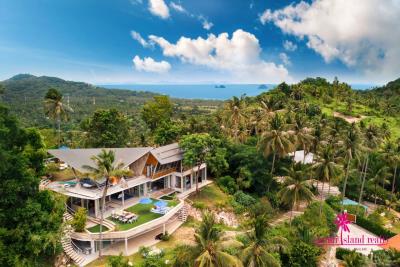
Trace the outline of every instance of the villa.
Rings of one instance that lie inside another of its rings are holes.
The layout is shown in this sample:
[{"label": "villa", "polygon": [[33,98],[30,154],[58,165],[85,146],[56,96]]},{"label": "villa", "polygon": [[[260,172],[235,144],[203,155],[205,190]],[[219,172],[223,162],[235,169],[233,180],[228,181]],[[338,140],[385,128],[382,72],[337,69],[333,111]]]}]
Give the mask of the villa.
[{"label": "villa", "polygon": [[[76,177],[68,181],[55,181],[50,183],[45,187],[67,197],[66,206],[68,211],[63,217],[71,220],[73,215],[79,208],[84,207],[88,214],[88,222],[84,232],[69,231],[62,241],[64,249],[69,256],[79,265],[83,265],[97,258],[100,239],[102,240],[105,254],[124,252],[127,256],[130,247],[136,238],[144,234],[154,232],[154,236],[167,231],[172,232],[185,220],[187,216],[183,199],[196,190],[196,178],[199,189],[211,182],[207,180],[207,171],[205,163],[189,169],[182,165],[183,153],[178,144],[176,143],[161,147],[115,148],[105,149],[115,151],[115,163],[123,163],[124,168],[131,171],[133,177],[124,177],[120,179],[112,177],[107,193],[104,208],[101,202],[105,180],[93,180],[89,178],[85,178],[88,172],[84,165],[95,167],[91,157],[99,154],[102,149],[52,149],[47,152],[70,167]],[[104,216],[103,233],[101,239],[99,232],[100,212],[102,208]]]}]

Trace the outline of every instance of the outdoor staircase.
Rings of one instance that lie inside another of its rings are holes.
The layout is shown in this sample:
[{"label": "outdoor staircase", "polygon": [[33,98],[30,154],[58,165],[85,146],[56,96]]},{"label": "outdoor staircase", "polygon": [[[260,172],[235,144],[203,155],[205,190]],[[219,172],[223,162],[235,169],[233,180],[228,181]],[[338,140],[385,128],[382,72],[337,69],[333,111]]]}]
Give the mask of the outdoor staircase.
[{"label": "outdoor staircase", "polygon": [[181,222],[186,222],[188,215],[187,204],[185,204],[180,211],[179,215],[178,216],[179,220],[183,221]]},{"label": "outdoor staircase", "polygon": [[45,190],[47,187],[51,182],[49,179],[45,178],[43,180],[42,178],[39,184],[39,190]]},{"label": "outdoor staircase", "polygon": [[74,246],[70,237],[69,238],[69,233],[64,233],[64,236],[61,241],[63,249],[67,256],[73,260],[78,266],[83,266],[83,262],[86,260],[80,255],[79,255]]},{"label": "outdoor staircase", "polygon": [[64,234],[61,241],[62,246],[64,251],[67,256],[71,259],[79,266],[83,266],[83,263],[85,259],[78,253],[79,249],[76,245],[74,245],[70,237],[70,233],[72,230],[72,226],[67,223],[73,220],[73,215],[72,215],[67,211],[65,211],[63,215],[63,219],[66,224],[64,227],[63,234]]}]

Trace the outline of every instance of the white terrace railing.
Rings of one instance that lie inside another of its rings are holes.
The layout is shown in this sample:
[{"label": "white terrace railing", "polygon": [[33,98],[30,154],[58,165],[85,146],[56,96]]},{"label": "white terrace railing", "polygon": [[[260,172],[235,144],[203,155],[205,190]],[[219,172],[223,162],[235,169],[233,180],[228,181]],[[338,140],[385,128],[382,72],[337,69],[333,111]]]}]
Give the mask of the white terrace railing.
[{"label": "white terrace railing", "polygon": [[[123,231],[116,231],[106,232],[102,234],[102,240],[112,240],[130,238],[144,233],[155,229],[159,227],[163,224],[168,222],[174,215],[182,209],[184,205],[184,201],[180,200],[178,205],[174,207],[161,217],[127,230]],[[71,232],[70,237],[74,239],[87,241],[96,240],[100,240],[100,233],[85,233]]]}]

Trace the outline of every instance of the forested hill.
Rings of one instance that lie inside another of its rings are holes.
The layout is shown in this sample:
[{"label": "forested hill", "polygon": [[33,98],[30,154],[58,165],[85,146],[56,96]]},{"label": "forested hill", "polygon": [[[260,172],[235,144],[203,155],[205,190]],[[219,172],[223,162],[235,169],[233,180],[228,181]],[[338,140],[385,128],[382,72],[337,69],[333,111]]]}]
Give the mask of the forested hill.
[{"label": "forested hill", "polygon": [[[43,76],[39,77],[28,74],[19,74],[0,83],[6,88],[1,98],[16,116],[17,115],[22,123],[27,126],[47,127],[53,123],[44,116],[43,103],[44,96],[49,88],[55,88],[63,94],[65,104],[69,101],[71,107],[74,111],[71,115],[71,121],[65,127],[69,127],[78,123],[87,116],[92,114],[95,110],[103,108],[116,108],[130,115],[134,115],[138,113],[143,104],[157,94],[149,92],[113,89],[108,89],[81,82],[67,81],[59,78]],[[221,101],[205,100],[179,99],[173,99],[177,110],[182,112],[189,111],[195,113],[203,113],[214,109],[223,103]]]},{"label": "forested hill", "polygon": [[395,96],[400,97],[400,78],[397,79],[388,83],[384,86],[371,90],[371,92],[377,93],[378,95]]}]

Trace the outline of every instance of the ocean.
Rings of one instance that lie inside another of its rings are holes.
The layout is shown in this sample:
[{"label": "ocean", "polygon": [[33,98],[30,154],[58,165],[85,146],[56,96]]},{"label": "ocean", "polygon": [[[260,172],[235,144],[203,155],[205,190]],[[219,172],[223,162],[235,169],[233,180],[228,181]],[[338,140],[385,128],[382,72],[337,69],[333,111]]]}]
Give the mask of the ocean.
[{"label": "ocean", "polygon": [[[273,84],[268,84],[260,88],[260,84],[226,84],[222,85],[208,84],[167,84],[163,85],[159,84],[119,84],[115,85],[111,84],[105,85],[98,85],[106,88],[115,89],[123,89],[139,91],[148,91],[168,95],[175,98],[198,99],[208,99],[225,100],[235,96],[240,96],[244,94],[248,96],[256,96],[277,86]],[[364,90],[372,87],[374,85],[360,84],[354,84],[351,86],[355,89],[359,89]]]},{"label": "ocean", "polygon": [[259,84],[224,84],[222,89],[222,85],[208,84],[197,84],[193,85],[185,84],[170,84],[164,85],[156,84],[158,85],[144,84],[119,84],[117,85],[98,85],[106,88],[115,89],[122,89],[142,91],[148,91],[168,95],[176,98],[199,99],[210,99],[223,100],[228,99],[234,96],[240,96],[244,94],[248,96],[255,96],[274,87],[275,86],[271,84],[261,88]]}]

